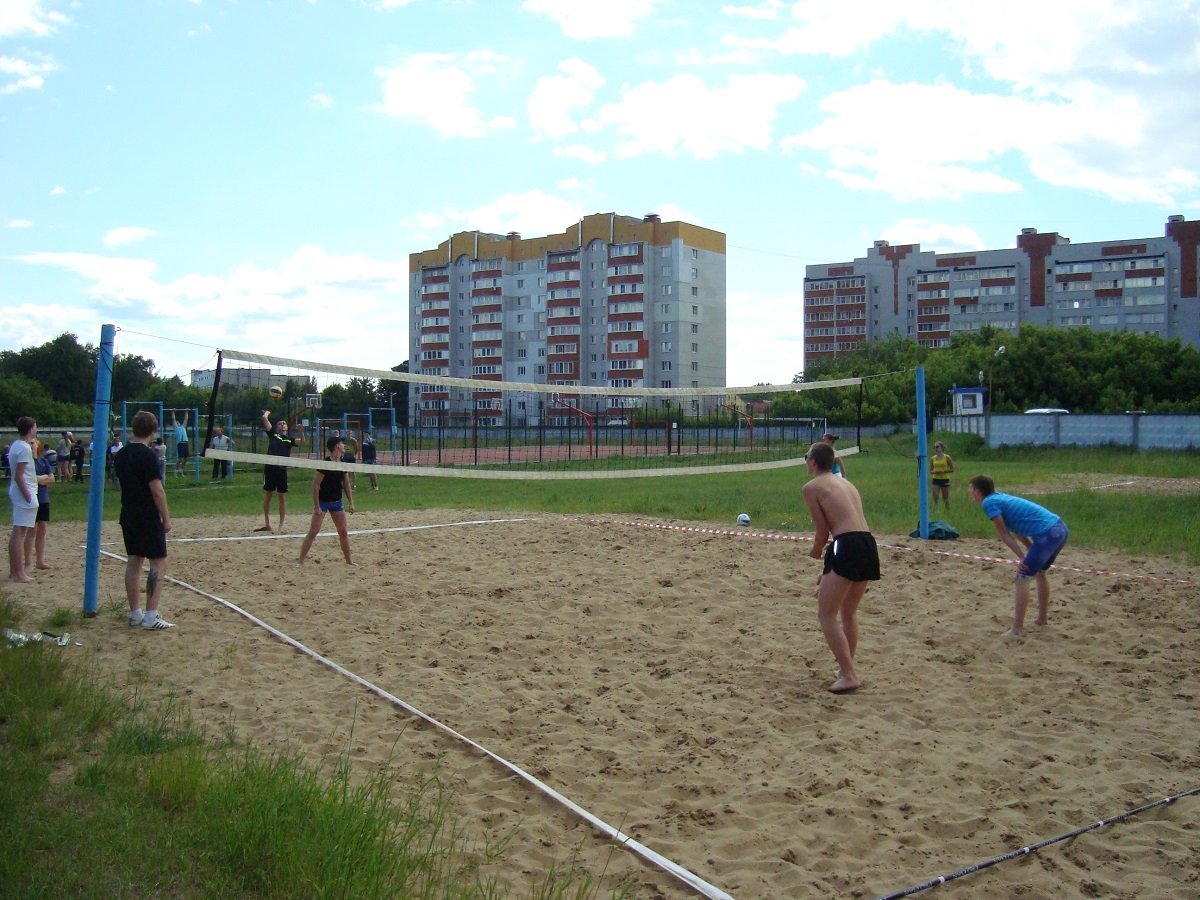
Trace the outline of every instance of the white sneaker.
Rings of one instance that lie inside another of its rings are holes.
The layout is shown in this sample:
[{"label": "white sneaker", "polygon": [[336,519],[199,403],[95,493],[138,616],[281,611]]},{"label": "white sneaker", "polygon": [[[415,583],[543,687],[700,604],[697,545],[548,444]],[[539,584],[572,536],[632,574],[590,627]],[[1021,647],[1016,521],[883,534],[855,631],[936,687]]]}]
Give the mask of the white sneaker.
[{"label": "white sneaker", "polygon": [[160,616],[156,614],[152,617],[148,614],[142,618],[141,627],[148,630],[162,630],[175,627],[175,625],[167,621]]},{"label": "white sneaker", "polygon": [[144,616],[143,611],[139,610],[138,611],[129,613],[128,622],[129,627],[137,627],[142,623]]}]

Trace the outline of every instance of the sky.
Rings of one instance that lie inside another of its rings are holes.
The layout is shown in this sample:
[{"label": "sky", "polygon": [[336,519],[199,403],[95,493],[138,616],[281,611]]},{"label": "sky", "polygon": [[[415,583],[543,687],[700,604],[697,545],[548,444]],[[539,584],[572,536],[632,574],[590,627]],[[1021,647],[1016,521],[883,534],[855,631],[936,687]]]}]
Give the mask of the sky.
[{"label": "sky", "polygon": [[1003,4],[934,0],[747,0],[725,3],[706,0],[0,0],[0,351],[39,345],[66,331],[98,345],[102,323],[118,325],[117,351],[152,358],[163,376],[213,366],[217,347],[388,370],[408,358],[408,257],[464,230],[536,236],[563,231],[585,214],[612,212],[690,222],[727,234],[727,384],[788,383],[803,367],[802,290],[805,264],[852,261],[880,238],[942,252],[1013,247],[1023,226],[1078,242],[1163,235],[1168,215],[1200,216],[1200,0],[1011,0]]}]

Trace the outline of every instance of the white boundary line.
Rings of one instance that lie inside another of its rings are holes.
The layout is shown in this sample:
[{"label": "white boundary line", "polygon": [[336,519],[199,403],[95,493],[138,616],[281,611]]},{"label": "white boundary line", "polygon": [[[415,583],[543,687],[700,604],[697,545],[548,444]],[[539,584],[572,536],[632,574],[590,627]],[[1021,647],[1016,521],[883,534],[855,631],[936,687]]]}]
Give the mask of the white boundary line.
[{"label": "white boundary line", "polygon": [[[412,531],[473,525],[512,523],[530,521],[528,517],[523,518],[484,520],[476,520],[437,524],[349,530],[347,534],[354,535]],[[261,540],[275,540],[301,537],[305,536],[306,532],[286,533],[273,533],[267,533],[233,536],[189,538],[168,538],[168,544],[178,544],[198,542],[215,542]],[[336,535],[335,531],[323,531],[317,535]]]},{"label": "white boundary line", "polygon": [[[718,535],[734,537],[794,541],[813,541],[813,536],[787,534],[771,532],[760,532],[668,525],[656,523],[629,521],[618,524],[636,527]],[[1197,585],[1197,581],[1121,572],[1056,565],[1051,569],[1094,575],[1118,577],[1172,584]],[[879,543],[879,548],[910,552],[926,551],[936,555],[954,558],[1018,565],[1020,561],[1006,558],[951,552],[927,548],[917,548]]]},{"label": "white boundary line", "polygon": [[[400,708],[491,759],[584,820],[610,838],[711,900],[735,900],[732,896],[605,822],[511,762],[411,705],[315,651],[233,603],[203,590],[168,574],[166,580],[226,607],[285,643]],[[100,554],[122,562],[128,562],[127,558],[101,549]]]}]

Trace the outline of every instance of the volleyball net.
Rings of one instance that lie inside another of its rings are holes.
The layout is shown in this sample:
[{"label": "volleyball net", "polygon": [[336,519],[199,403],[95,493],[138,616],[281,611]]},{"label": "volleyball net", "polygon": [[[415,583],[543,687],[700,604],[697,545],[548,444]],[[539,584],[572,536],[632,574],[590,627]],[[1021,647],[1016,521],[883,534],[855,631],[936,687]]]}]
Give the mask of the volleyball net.
[{"label": "volleyball net", "polygon": [[[847,408],[846,398],[861,397],[863,379],[855,377],[820,382],[732,387],[641,388],[639,379],[610,386],[516,382],[427,375],[294,359],[244,351],[220,350],[212,396],[213,409],[234,405],[233,394],[221,390],[222,371],[247,366],[263,374],[260,383],[283,387],[283,397],[274,400],[262,391],[263,408],[305,430],[306,440],[290,459],[265,456],[265,443],[246,452],[206,450],[208,457],[241,463],[429,476],[521,479],[635,477],[746,471],[801,465],[808,447],[831,428],[827,410]],[[344,440],[349,454],[334,466],[324,461],[326,438],[336,431]],[[848,439],[838,446],[839,456],[856,452],[856,441],[848,436],[857,423],[842,421]],[[363,464],[365,446],[374,465]]]}]

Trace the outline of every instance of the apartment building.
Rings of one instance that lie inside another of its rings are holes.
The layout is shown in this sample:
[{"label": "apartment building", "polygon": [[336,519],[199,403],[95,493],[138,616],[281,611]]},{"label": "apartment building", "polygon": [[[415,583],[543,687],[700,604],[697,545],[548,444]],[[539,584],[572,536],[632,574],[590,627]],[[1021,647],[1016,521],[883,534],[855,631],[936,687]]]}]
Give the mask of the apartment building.
[{"label": "apartment building", "polygon": [[865,257],[850,262],[807,266],[804,287],[805,364],[853,349],[866,340],[900,332],[929,347],[946,347],[955,333],[977,330],[985,324],[1014,331],[1024,324],[1064,328],[1081,327],[1107,331],[1125,330],[1152,333],[1200,347],[1200,279],[1198,275],[1200,223],[1175,214],[1168,218],[1163,238],[1123,238],[1075,245],[1057,233],[1040,233],[1034,228],[1021,229],[1015,248],[939,254],[911,245],[892,246],[886,241],[876,241]]},{"label": "apartment building", "polygon": [[724,234],[682,222],[662,222],[658,216],[632,217],[607,213],[586,216],[560,233],[528,239],[515,232],[503,236],[472,231],[455,234],[436,248],[410,254],[410,372],[479,380],[479,389],[450,389],[436,385],[418,384],[409,411],[415,425],[472,421],[482,424],[565,424],[570,418],[559,403],[546,404],[545,395],[504,394],[487,388],[488,381],[562,385],[560,401],[596,416],[597,423],[623,421],[642,398],[572,394],[571,387],[724,387],[726,376],[726,240]]}]

